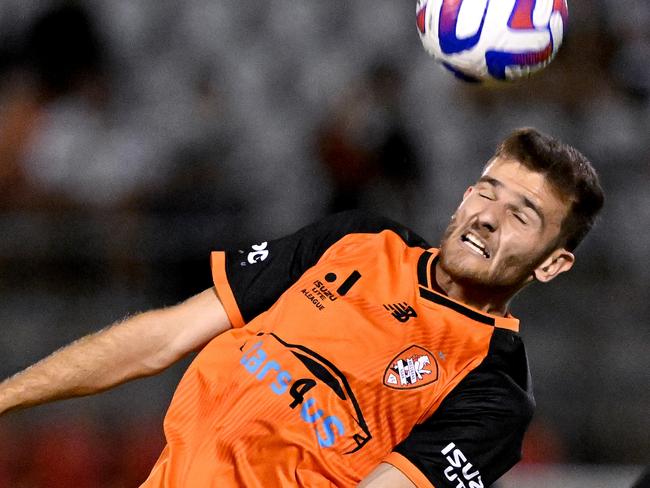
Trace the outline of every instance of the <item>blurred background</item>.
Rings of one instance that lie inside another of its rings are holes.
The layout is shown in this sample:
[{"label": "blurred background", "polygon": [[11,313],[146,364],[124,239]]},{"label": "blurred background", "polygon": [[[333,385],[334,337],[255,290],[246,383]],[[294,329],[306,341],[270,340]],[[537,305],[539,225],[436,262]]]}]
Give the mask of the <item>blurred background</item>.
[{"label": "blurred background", "polygon": [[[576,268],[550,285],[528,287],[515,304],[530,357],[538,408],[525,444],[524,461],[500,482],[501,487],[627,487],[650,460],[650,260],[646,257],[650,235],[650,4],[645,0],[569,0],[569,30],[557,59],[543,72],[525,83],[491,88],[463,84],[438,67],[422,50],[415,25],[415,2],[380,0],[301,2],[293,0],[88,0],[84,2],[1,0],[0,15],[0,376],[7,377],[69,342],[135,312],[177,302],[211,285],[208,261],[210,250],[282,236],[333,211],[358,207],[378,212],[405,223],[436,245],[464,189],[474,181],[500,139],[517,126],[534,126],[580,148],[599,170],[608,200],[599,224],[579,249]],[[162,418],[187,361],[157,377],[138,381],[104,394],[13,413],[0,419],[0,487],[132,487],[144,480],[163,445]]]}]

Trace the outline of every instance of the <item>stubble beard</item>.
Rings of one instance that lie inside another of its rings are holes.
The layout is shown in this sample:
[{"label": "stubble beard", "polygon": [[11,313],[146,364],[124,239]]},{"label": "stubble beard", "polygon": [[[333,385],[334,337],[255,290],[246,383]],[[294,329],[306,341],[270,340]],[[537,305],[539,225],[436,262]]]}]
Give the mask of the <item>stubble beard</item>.
[{"label": "stubble beard", "polygon": [[450,239],[455,235],[458,225],[453,217],[442,237],[440,248],[440,258],[439,263],[443,271],[456,283],[464,287],[474,289],[478,291],[488,291],[492,293],[505,293],[514,292],[525,286],[537,264],[537,259],[532,262],[513,255],[507,258],[494,269],[485,268],[481,269],[473,269],[463,264],[461,257],[454,256],[454,252],[449,250]]}]

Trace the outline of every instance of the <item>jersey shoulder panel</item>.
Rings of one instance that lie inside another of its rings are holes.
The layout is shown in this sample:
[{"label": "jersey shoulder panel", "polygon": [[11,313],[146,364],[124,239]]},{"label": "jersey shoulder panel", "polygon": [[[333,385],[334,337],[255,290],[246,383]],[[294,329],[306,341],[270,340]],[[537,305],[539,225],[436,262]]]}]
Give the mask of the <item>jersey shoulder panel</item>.
[{"label": "jersey shoulder panel", "polygon": [[471,481],[487,486],[495,481],[520,460],[523,437],[532,417],[535,405],[525,349],[520,335],[507,329],[495,328],[490,343],[488,354],[479,366],[472,371],[454,388],[430,417],[415,427],[409,436],[394,449],[416,466],[437,488],[457,487],[461,481],[472,487]]},{"label": "jersey shoulder panel", "polygon": [[414,247],[428,248],[429,246],[424,239],[407,227],[383,216],[359,210],[352,210],[331,215],[297,232],[311,243],[315,254],[311,257],[316,258],[309,265],[313,265],[324,252],[331,246],[344,237],[351,234],[376,234],[386,230],[391,231],[398,236],[407,246]]},{"label": "jersey shoulder panel", "polygon": [[212,271],[214,283],[220,296],[225,297],[226,310],[234,326],[243,325],[267,309],[308,269],[318,262],[321,257],[336,243],[350,234],[376,234],[386,230],[392,231],[408,246],[428,247],[427,242],[408,228],[389,219],[376,215],[360,211],[348,211],[329,216],[313,224],[309,225],[286,237],[258,244],[253,244],[246,249],[214,252],[212,256]]}]

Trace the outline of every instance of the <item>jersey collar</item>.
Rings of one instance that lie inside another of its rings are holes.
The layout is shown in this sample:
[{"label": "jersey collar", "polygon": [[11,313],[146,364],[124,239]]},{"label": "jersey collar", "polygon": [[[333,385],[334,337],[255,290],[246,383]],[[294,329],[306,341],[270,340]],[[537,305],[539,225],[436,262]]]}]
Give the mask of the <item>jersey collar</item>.
[{"label": "jersey collar", "polygon": [[419,293],[423,299],[433,302],[451,309],[477,322],[518,332],[519,330],[519,320],[508,313],[506,317],[486,313],[451,298],[444,294],[439,292],[434,288],[435,278],[435,266],[438,259],[439,249],[435,248],[431,248],[424,251],[418,260],[417,267],[417,273]]}]

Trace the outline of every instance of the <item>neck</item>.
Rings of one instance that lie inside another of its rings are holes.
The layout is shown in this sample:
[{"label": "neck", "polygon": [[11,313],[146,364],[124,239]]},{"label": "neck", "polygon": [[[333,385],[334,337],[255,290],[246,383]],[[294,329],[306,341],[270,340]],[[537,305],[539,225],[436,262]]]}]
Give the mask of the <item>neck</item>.
[{"label": "neck", "polygon": [[474,285],[470,286],[461,282],[455,280],[444,271],[438,261],[435,266],[435,281],[434,286],[441,292],[453,299],[485,313],[500,316],[507,316],[510,302],[518,290],[505,289],[501,289],[493,287],[478,287]]}]

